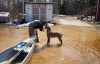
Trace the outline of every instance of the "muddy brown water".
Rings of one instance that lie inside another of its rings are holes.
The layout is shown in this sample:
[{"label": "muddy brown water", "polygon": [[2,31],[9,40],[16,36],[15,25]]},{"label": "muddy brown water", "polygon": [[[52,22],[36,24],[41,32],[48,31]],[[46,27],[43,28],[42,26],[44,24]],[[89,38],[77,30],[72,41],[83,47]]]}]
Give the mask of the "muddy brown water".
[{"label": "muddy brown water", "polygon": [[[63,39],[62,37],[63,43],[64,44],[60,47],[56,46],[60,43],[57,38],[52,38],[51,41],[50,45],[52,46],[48,47],[47,48],[46,43],[47,39],[46,37],[46,33],[45,31],[43,32],[38,31],[40,40],[41,43],[37,44],[38,46],[34,53],[33,54],[29,63],[30,64],[100,64],[100,35],[99,31],[96,31],[92,29],[94,28],[84,27],[75,26],[65,25],[55,25],[57,26],[52,26],[51,28],[53,32],[59,32],[63,34]],[[0,51],[2,51],[15,44],[27,38],[28,38],[28,28],[26,27],[17,29],[16,30],[14,26],[4,25],[5,24],[0,24]]]}]

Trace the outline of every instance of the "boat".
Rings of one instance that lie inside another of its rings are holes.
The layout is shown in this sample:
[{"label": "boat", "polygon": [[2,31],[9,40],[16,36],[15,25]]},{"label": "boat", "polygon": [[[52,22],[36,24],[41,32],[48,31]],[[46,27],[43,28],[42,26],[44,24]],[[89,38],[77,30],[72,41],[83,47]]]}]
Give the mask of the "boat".
[{"label": "boat", "polygon": [[[0,64],[28,64],[29,61],[31,57],[34,50],[36,41],[35,37],[32,37],[27,39],[23,41],[22,41],[15,45],[5,50],[0,53]],[[9,61],[10,61],[10,62],[9,63]]]}]

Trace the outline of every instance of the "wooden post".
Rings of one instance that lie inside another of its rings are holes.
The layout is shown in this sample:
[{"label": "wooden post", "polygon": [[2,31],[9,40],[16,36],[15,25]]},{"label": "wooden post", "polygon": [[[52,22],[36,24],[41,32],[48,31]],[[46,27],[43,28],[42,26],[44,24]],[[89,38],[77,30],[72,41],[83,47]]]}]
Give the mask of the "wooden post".
[{"label": "wooden post", "polygon": [[100,21],[100,0],[98,0],[97,8],[96,19],[98,21]]}]

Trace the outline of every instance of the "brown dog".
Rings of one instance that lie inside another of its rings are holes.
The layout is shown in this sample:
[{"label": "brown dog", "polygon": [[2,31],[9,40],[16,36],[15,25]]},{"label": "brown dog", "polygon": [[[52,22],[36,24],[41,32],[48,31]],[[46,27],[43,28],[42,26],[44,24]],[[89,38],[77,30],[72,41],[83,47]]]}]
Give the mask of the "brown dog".
[{"label": "brown dog", "polygon": [[62,34],[61,34],[57,32],[51,32],[51,28],[50,27],[46,27],[47,31],[46,30],[47,34],[47,40],[48,38],[47,43],[48,47],[49,45],[50,41],[50,37],[51,38],[57,37],[61,43],[59,46],[63,45],[62,44]]}]

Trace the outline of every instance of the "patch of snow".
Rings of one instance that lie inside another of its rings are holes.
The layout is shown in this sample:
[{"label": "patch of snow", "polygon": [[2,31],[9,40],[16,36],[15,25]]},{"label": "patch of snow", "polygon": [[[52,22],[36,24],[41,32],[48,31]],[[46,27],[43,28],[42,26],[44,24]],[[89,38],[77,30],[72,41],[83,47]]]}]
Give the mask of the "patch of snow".
[{"label": "patch of snow", "polygon": [[65,25],[73,25],[80,26],[84,26],[91,27],[92,25],[85,23],[79,20],[69,20],[63,19],[59,19],[59,23]]}]

